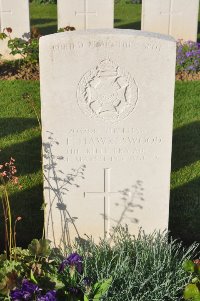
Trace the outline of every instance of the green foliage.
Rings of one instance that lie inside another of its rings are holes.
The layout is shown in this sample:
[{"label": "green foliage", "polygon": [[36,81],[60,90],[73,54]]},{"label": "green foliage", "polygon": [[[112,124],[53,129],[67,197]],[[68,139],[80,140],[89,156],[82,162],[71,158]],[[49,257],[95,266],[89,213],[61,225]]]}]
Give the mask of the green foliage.
[{"label": "green foliage", "polygon": [[49,256],[51,252],[50,245],[50,241],[45,239],[41,239],[39,240],[35,239],[33,240],[32,241],[30,245],[29,243],[28,249],[31,255],[41,257],[47,257]]},{"label": "green foliage", "polygon": [[197,259],[193,261],[189,260],[186,260],[183,264],[183,269],[191,275],[190,280],[191,281],[190,283],[186,285],[183,295],[185,300],[198,301],[200,301],[200,260],[198,259]]},{"label": "green foliage", "polygon": [[13,55],[17,55],[17,54],[21,55],[24,60],[25,61],[30,63],[35,64],[39,62],[39,39],[37,38],[29,39],[28,41],[18,38],[13,38],[15,39],[10,39],[8,42],[8,46],[10,49],[10,53]]},{"label": "green foliage", "polygon": [[196,284],[189,284],[185,287],[184,292],[184,299],[187,300],[193,300],[197,301],[197,298],[200,298],[200,293],[198,288]]},{"label": "green foliage", "polygon": [[192,260],[186,260],[188,261],[184,261],[183,264],[183,269],[187,272],[194,272],[195,266],[195,265]]},{"label": "green foliage", "polygon": [[188,277],[186,273],[182,268],[182,264],[185,259],[191,257],[195,251],[195,245],[187,250],[183,248],[181,244],[174,241],[168,242],[167,235],[160,233],[155,233],[151,235],[145,235],[142,231],[137,239],[130,235],[126,229],[119,229],[114,235],[112,245],[102,240],[98,246],[91,242],[87,243],[80,242],[78,245],[78,252],[84,257],[85,267],[85,271],[90,274],[92,278],[98,281],[101,277],[108,279],[112,276],[112,284],[108,292],[102,300],[111,301],[131,301],[129,300],[140,301],[152,300],[159,301],[180,301],[183,287],[188,282]]},{"label": "green foliage", "polygon": [[22,270],[23,270],[20,263],[15,261],[3,260],[5,261],[0,261],[0,297],[2,296],[6,296],[9,294],[10,290],[16,287],[17,283],[20,278]]},{"label": "green foliage", "polygon": [[97,301],[101,301],[99,300],[101,299],[103,295],[105,295],[108,290],[110,287],[112,283],[112,277],[110,277],[110,278],[102,282],[98,282],[94,285],[93,292],[94,296],[93,299]]},{"label": "green foliage", "polygon": [[[17,291],[21,290],[23,294],[23,282],[24,280],[28,281],[30,285],[35,285],[35,287],[40,288],[41,295],[45,296],[45,293],[56,290],[56,300],[69,301],[81,301],[85,300],[92,301],[98,301],[102,300],[102,296],[106,294],[112,282],[112,278],[106,279],[101,279],[97,282],[90,283],[90,281],[85,284],[86,275],[80,271],[77,270],[75,265],[71,264],[67,264],[61,272],[59,267],[64,257],[58,249],[50,249],[49,241],[44,239],[38,240],[34,239],[31,243],[28,250],[23,250],[19,248],[13,249],[13,253],[17,255],[15,260],[5,260],[2,255],[0,263],[0,300],[6,301],[11,292]],[[43,299],[37,298],[37,300],[45,300]]]},{"label": "green foliage", "polygon": [[0,35],[0,40],[3,40],[7,38],[7,34],[5,32],[1,32]]}]

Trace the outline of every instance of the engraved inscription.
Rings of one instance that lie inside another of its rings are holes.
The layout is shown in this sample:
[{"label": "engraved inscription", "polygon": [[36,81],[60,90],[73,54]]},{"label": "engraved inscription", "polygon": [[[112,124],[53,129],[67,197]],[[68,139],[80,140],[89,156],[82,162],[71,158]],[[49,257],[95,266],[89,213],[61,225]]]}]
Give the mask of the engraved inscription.
[{"label": "engraved inscription", "polygon": [[160,159],[158,155],[160,147],[162,147],[163,139],[158,135],[153,136],[147,131],[143,131],[133,128],[119,128],[121,127],[113,128],[108,127],[102,128],[101,129],[95,128],[83,128],[75,129],[73,128],[69,129],[66,138],[66,152],[68,162],[72,158],[78,162],[81,162],[85,164],[88,162],[107,162],[108,164],[115,161],[119,162],[142,161],[148,159],[155,160]]},{"label": "engraved inscription", "polygon": [[119,121],[125,118],[132,112],[136,105],[138,98],[138,88],[135,82],[131,77],[129,73],[122,70],[118,65],[114,63],[109,59],[105,59],[100,62],[95,68],[89,71],[83,76],[78,85],[77,94],[78,103],[80,108],[87,116],[107,121]]}]

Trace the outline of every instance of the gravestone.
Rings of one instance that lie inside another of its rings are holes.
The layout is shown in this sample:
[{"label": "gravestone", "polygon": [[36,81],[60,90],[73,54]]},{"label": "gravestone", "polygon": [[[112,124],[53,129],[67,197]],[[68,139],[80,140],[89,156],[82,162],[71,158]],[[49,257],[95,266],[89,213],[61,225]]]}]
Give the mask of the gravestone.
[{"label": "gravestone", "polygon": [[44,162],[44,186],[46,209],[46,236],[59,246],[68,238],[69,231],[73,238],[77,237],[76,226],[82,238],[84,234],[91,235],[96,239],[100,236],[108,236],[114,226],[128,224],[131,232],[136,234],[141,226],[147,233],[157,229],[165,229],[168,225],[168,216],[170,181],[170,172],[175,69],[176,45],[174,38],[152,33],[145,33],[139,31],[114,29],[116,30],[92,30],[58,34],[42,37],[40,43],[41,96],[42,110],[42,131]]},{"label": "gravestone", "polygon": [[[29,38],[30,32],[29,8],[29,0],[15,0],[17,1],[9,0],[0,0],[0,31],[3,32],[5,28],[10,28],[12,29],[12,33],[10,33],[10,37],[13,38],[20,38],[25,39]],[[8,49],[7,44],[8,40],[7,39],[2,41],[0,41],[0,52],[3,56],[3,58],[13,58],[13,57],[9,55],[10,50]],[[7,34],[6,30],[5,33]]]},{"label": "gravestone", "polygon": [[199,0],[143,0],[142,7],[142,30],[147,31],[156,32],[173,36],[177,40],[179,39],[196,41],[197,39],[198,20],[199,4]]},{"label": "gravestone", "polygon": [[69,1],[63,0],[57,0],[58,20],[58,29],[63,28],[67,26],[72,26],[76,28],[76,30],[83,29],[100,29],[113,28],[114,16],[114,0],[73,0]]}]

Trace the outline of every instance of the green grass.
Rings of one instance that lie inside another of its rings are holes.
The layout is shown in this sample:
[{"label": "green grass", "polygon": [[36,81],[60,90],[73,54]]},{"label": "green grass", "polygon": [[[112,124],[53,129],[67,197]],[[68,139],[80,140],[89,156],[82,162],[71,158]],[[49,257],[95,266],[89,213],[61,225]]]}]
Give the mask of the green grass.
[{"label": "green grass", "polygon": [[[118,0],[115,6],[115,18],[114,23],[116,28],[131,29],[135,29],[139,30],[141,27],[141,4],[133,4],[128,0]],[[41,5],[31,4],[30,7],[31,21],[31,25],[38,27],[42,35],[46,34],[55,33],[57,30],[57,6],[52,4],[45,5]],[[200,40],[200,12],[199,10],[198,37],[199,42]]]},{"label": "green grass", "polygon": [[200,106],[200,81],[198,82],[180,82],[176,83],[175,103],[174,114],[174,125],[173,142],[172,165],[171,187],[170,218],[170,228],[174,236],[183,238],[185,241],[189,243],[195,240],[200,241],[200,235],[197,229],[200,229],[200,221],[199,217],[200,207],[200,114],[199,110]]},{"label": "green grass", "polygon": [[57,6],[52,4],[44,5],[42,5],[30,4],[31,25],[32,26],[34,26],[38,28],[42,35],[49,34],[51,34],[57,32]]},{"label": "green grass", "polygon": [[[18,172],[20,176],[20,184],[24,187],[19,191],[17,187],[12,189],[11,204],[13,211],[13,216],[14,220],[18,216],[22,216],[22,222],[18,223],[18,240],[20,244],[27,245],[31,238],[41,236],[41,232],[43,220],[42,213],[40,209],[43,201],[42,190],[41,153],[41,141],[40,130],[36,119],[32,109],[28,103],[23,98],[23,93],[29,93],[32,97],[38,110],[40,110],[39,99],[39,83],[32,81],[0,81],[0,88],[1,109],[0,130],[0,163],[9,160],[11,156],[15,158]],[[0,237],[2,237],[2,218],[0,218]],[[2,217],[2,212],[0,216]]]}]

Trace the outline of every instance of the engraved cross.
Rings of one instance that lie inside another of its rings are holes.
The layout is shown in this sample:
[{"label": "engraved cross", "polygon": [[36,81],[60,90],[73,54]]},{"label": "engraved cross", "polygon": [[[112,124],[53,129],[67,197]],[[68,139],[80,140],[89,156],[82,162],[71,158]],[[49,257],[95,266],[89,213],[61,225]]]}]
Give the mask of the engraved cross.
[{"label": "engraved cross", "polygon": [[162,12],[161,10],[160,15],[168,15],[169,17],[168,29],[168,33],[169,35],[172,34],[172,27],[173,19],[172,21],[173,16],[180,15],[183,13],[181,12],[175,12],[173,8],[174,8],[174,0],[170,0],[170,5],[169,12]]},{"label": "engraved cross", "polygon": [[76,10],[75,15],[75,16],[79,16],[83,15],[84,17],[84,29],[87,29],[88,27],[88,18],[90,15],[94,15],[97,16],[97,12],[89,12],[88,7],[88,0],[84,0],[84,12],[77,12]]},{"label": "engraved cross", "polygon": [[[111,169],[109,168],[104,168],[104,188],[102,192],[84,192],[84,196],[85,198],[87,194],[99,194],[103,197],[104,201],[104,211],[103,215],[104,219],[104,239],[109,231],[110,227],[109,215],[110,217],[110,198],[112,194],[116,194],[121,192],[117,191],[119,192],[112,192],[110,188],[111,176]],[[107,226],[106,225],[106,220],[108,221]]]}]

